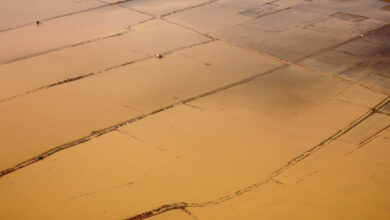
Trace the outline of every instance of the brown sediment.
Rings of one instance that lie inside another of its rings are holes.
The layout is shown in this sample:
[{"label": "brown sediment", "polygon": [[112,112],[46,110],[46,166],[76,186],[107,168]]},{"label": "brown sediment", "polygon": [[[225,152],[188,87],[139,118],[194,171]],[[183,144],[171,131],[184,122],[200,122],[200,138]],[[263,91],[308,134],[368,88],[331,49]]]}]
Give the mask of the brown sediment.
[{"label": "brown sediment", "polygon": [[200,7],[214,3],[219,1],[221,0],[210,0],[199,4],[190,6],[180,9],[169,12],[162,15],[159,17],[164,17],[174,14],[186,11],[192,9]]},{"label": "brown sediment", "polygon": [[[68,83],[80,80],[89,77],[104,73],[105,72],[122,67],[129,65],[147,60],[154,57],[155,56],[147,56],[147,57],[135,60],[107,68],[96,72],[78,76],[71,78],[41,87],[27,91],[23,93],[19,94],[0,100],[0,103],[12,100],[16,98],[36,92],[41,90],[46,89]],[[164,52],[164,54],[159,56],[168,55],[178,51],[206,44],[215,41],[214,39],[211,39],[203,42],[197,43],[172,50]]]},{"label": "brown sediment", "polygon": [[[196,208],[219,204],[235,198],[251,191],[271,181],[274,181],[274,178],[277,177],[289,169],[315,153],[320,150],[326,147],[330,143],[336,140],[361,123],[374,114],[375,114],[375,110],[380,108],[385,105],[389,98],[386,98],[380,103],[372,109],[365,114],[358,118],[352,122],[345,128],[336,132],[331,136],[321,142],[317,145],[307,150],[294,158],[290,160],[283,166],[277,169],[271,173],[269,177],[259,182],[253,184],[245,188],[239,190],[231,194],[218,198],[219,199],[203,202],[195,203],[191,203],[183,202],[163,205],[155,209],[138,214],[125,219],[128,220],[140,220],[152,217],[158,215],[162,214],[169,211],[179,209]],[[319,171],[316,171],[309,176],[311,176]]]},{"label": "brown sediment", "polygon": [[390,5],[386,6],[385,6],[381,8],[383,10],[390,11]]},{"label": "brown sediment", "polygon": [[[250,0],[235,5],[233,1],[224,0],[195,1],[190,7],[188,3],[164,6],[163,14],[138,9],[137,5],[128,7],[120,4],[131,0],[108,3],[107,4],[49,18],[47,21],[114,5],[151,17],[139,23],[155,20],[145,30],[164,24],[159,20],[176,25],[177,29],[190,30],[200,35],[201,42],[193,33],[178,46],[142,50],[137,46],[132,53],[117,53],[127,58],[105,63],[95,68],[81,66],[82,71],[72,69],[72,75],[53,71],[53,78],[20,85],[26,90],[3,89],[13,95],[0,101],[6,115],[9,114],[10,121],[5,117],[2,151],[9,153],[13,161],[6,163],[0,172],[3,218],[28,215],[14,212],[13,208],[28,207],[26,213],[38,218],[44,215],[35,207],[46,207],[45,217],[57,216],[57,219],[84,216],[104,217],[127,217],[128,220],[142,220],[170,212],[167,219],[212,219],[202,216],[202,210],[210,209],[220,217],[215,219],[228,219],[229,213],[217,208],[232,203],[244,204],[236,209],[243,218],[250,216],[245,208],[246,197],[262,199],[256,190],[271,186],[282,190],[278,193],[270,192],[274,200],[264,205],[256,202],[263,212],[272,212],[274,205],[281,216],[290,215],[289,210],[280,204],[285,200],[294,201],[286,189],[296,187],[293,192],[301,192],[306,199],[312,191],[325,189],[347,176],[352,191],[328,193],[333,198],[313,203],[317,208],[307,212],[307,205],[296,212],[321,214],[321,210],[330,209],[320,203],[348,202],[337,196],[367,196],[367,200],[385,204],[387,198],[373,198],[382,190],[384,196],[389,179],[385,176],[388,166],[380,153],[389,151],[374,151],[388,143],[390,87],[387,87],[386,59],[380,60],[388,55],[387,36],[390,24],[379,20],[386,17],[380,2],[373,3],[377,8],[361,12],[354,7],[342,9],[350,4],[342,0],[340,8],[317,9],[308,17],[314,19],[281,23],[293,32],[276,31],[275,37],[285,36],[287,53],[297,53],[290,56],[277,52],[285,51],[276,41],[264,42],[259,47],[257,39],[263,37],[259,33],[273,33],[268,30],[261,32],[264,27],[253,22],[266,20],[272,16],[276,22],[279,14],[281,21],[303,4],[293,5],[288,1],[273,1],[264,4],[273,5],[262,11],[263,4],[254,5]],[[352,173],[331,172],[331,184],[323,184],[326,171],[322,168],[338,157],[360,164],[362,158],[369,158],[366,154],[357,159],[355,156],[370,151],[377,158],[362,160],[376,172],[368,172],[366,179],[372,182],[363,190],[353,185],[355,171],[356,175],[371,169],[352,168]],[[131,30],[63,46],[57,44],[55,49],[46,50],[6,61],[0,65],[17,64],[31,61],[33,67],[48,61],[79,53],[91,54],[81,48],[76,53],[63,53],[63,56],[42,56],[42,59],[27,59],[110,38],[123,43],[114,37],[124,35]],[[329,38],[324,44],[308,41],[317,49],[310,53],[298,54],[300,47],[307,48],[296,36],[287,40],[290,35],[285,33],[305,32],[315,39]],[[203,6],[207,15],[225,17],[238,16],[226,23],[202,17]],[[336,65],[344,65],[342,58],[337,62],[331,57],[337,52],[350,58],[343,69]],[[240,56],[225,57],[226,53],[249,51],[248,63]],[[355,208],[367,207],[368,215],[389,216],[359,203]],[[352,79],[350,75],[363,70],[372,70],[368,76]],[[222,49],[224,53],[215,53],[222,57],[202,57],[213,50]],[[200,68],[190,73],[189,80],[182,80],[189,66]],[[51,128],[60,135],[46,141],[41,140],[50,133]],[[200,11],[198,18],[179,17],[187,13]],[[365,41],[375,46],[364,52],[366,47],[357,45]],[[204,44],[204,50],[180,51]],[[222,32],[215,25],[232,22]],[[41,27],[33,28],[40,31],[49,26],[40,18]],[[203,31],[202,22],[210,23],[211,31]],[[75,186],[60,186],[81,177]],[[92,94],[91,104],[82,105],[83,109],[74,104],[89,102],[88,95]],[[75,126],[80,126],[76,133],[64,134]],[[90,57],[95,63],[102,62],[101,56]],[[104,205],[115,207],[109,216]],[[268,51],[261,47],[266,44],[277,49]],[[347,210],[344,215],[351,217],[359,215]],[[350,33],[349,30],[336,30],[341,27],[355,27]],[[46,116],[41,120],[28,120],[39,115]],[[11,83],[24,75],[11,76]],[[29,131],[42,123],[36,133]],[[139,41],[145,45],[149,45],[150,39]],[[313,6],[319,1],[302,2]],[[352,25],[369,24],[361,29]],[[92,51],[105,50],[109,44]],[[229,80],[213,81],[215,78],[229,78]],[[50,206],[51,201],[65,202]],[[330,66],[340,72],[334,75]],[[207,177],[215,174],[219,178],[209,179]],[[322,10],[321,16],[311,16]],[[8,68],[15,72],[23,68]],[[76,100],[62,103],[56,100]],[[251,24],[258,32],[248,29]],[[318,58],[331,52],[330,57]],[[308,191],[294,191],[297,187]],[[25,138],[21,142],[12,138]],[[303,201],[303,204],[311,203],[311,200]],[[39,104],[50,103],[40,108]],[[209,8],[205,6],[218,2]],[[336,38],[348,32],[345,37]],[[260,140],[255,140],[260,132]]]},{"label": "brown sediment", "polygon": [[[180,102],[173,104],[150,113],[121,123],[92,133],[92,136],[87,136],[52,149],[36,157],[32,158],[17,165],[13,168],[8,169],[1,172],[0,177],[4,175],[19,169],[64,149],[68,148],[89,140],[93,136],[99,136],[116,129],[117,128],[137,120],[141,119],[172,107],[178,104],[186,104],[186,103],[197,99],[232,87],[250,81],[258,76],[258,75],[248,78],[238,82],[216,89],[194,97],[189,98]],[[365,88],[388,95],[389,92],[375,88],[336,76],[332,76],[292,62],[255,50],[222,39],[216,38],[204,33],[198,31],[190,27],[161,18],[163,20],[203,35],[211,39],[210,41],[219,40],[230,44],[256,53],[261,54],[281,62],[311,71],[328,77],[337,79]],[[43,89],[82,79],[89,76],[98,74],[101,72],[97,72],[69,79],[30,91],[26,92],[26,94]],[[121,35],[128,32],[123,32],[105,37],[101,37],[96,39],[70,45],[48,51],[41,52],[43,54],[59,50],[84,44]],[[213,3],[219,0],[213,0],[172,12],[173,13],[179,13],[194,8],[199,7]],[[305,59],[309,57],[332,49],[361,37],[360,35],[356,37],[331,47],[304,58]],[[365,36],[383,29],[389,26],[390,24],[385,24],[378,28],[368,31],[364,34]],[[108,71],[112,69],[128,65],[138,61],[134,61],[127,63],[105,69],[104,71]],[[129,1],[128,0],[127,0],[107,4],[110,5],[114,5]],[[156,18],[151,18],[148,20],[140,22],[142,23]],[[19,94],[17,96],[8,98],[11,99],[20,96]],[[28,56],[21,58],[22,59],[30,58]],[[35,54],[31,56],[37,56],[42,54]],[[170,51],[165,54],[168,54],[175,51]],[[275,69],[279,69],[286,66],[282,66]],[[171,14],[169,14],[160,17],[165,17]],[[286,10],[290,8],[285,8],[282,10]],[[189,47],[195,46],[193,44]],[[60,15],[55,18],[61,17]],[[16,60],[9,62],[15,62]],[[268,73],[274,70],[266,72]]]},{"label": "brown sediment", "polygon": [[146,114],[133,118],[112,126],[99,130],[94,131],[89,135],[73,141],[64,144],[53,148],[45,152],[18,164],[13,167],[0,171],[0,178],[6,175],[28,166],[39,161],[44,159],[56,153],[68,148],[72,147],[113,131],[121,127],[134,122],[145,118],[164,111],[174,107],[180,104],[185,104],[203,97],[211,95],[233,87],[239,85],[249,82],[258,77],[271,73],[287,66],[283,65],[267,72],[258,74],[237,82],[224,86],[212,90],[183,100],[161,108]]},{"label": "brown sediment", "polygon": [[[292,61],[285,60],[281,58],[276,57],[266,53],[251,49],[247,47],[231,42],[217,38],[215,39],[217,39],[230,44],[247,50],[256,53],[269,57],[273,59],[290,65],[316,73],[324,76],[330,78],[343,81],[351,84],[378,92],[386,95],[390,95],[390,92],[385,90],[362,83],[347,79],[343,77],[333,75],[320,71],[314,69],[300,64],[298,63],[301,61],[316,55],[325,53],[326,52],[334,49],[338,47],[346,44],[362,37],[362,35],[360,35],[353,38],[325,49],[319,52],[316,52],[310,55],[305,57],[298,60]],[[390,27],[390,24],[385,24],[380,27],[370,31],[366,32],[363,36],[380,31],[388,27]]]},{"label": "brown sediment", "polygon": [[370,136],[366,139],[361,142],[358,147],[349,152],[344,155],[344,156],[348,156],[358,150],[362,148],[366,145],[368,144],[380,135],[381,133],[389,128],[390,128],[390,125],[389,125],[385,127],[384,128],[379,130],[374,134]]},{"label": "brown sediment", "polygon": [[[126,31],[122,31],[111,35],[99,37],[93,39],[75,43],[68,45],[62,46],[60,47],[47,50],[38,52],[36,53],[30,54],[12,59],[0,62],[0,65],[3,65],[16,62],[22,60],[42,55],[54,52],[63,50],[69,48],[80,46],[86,44],[108,39],[120,36],[126,34],[130,33],[127,29]],[[126,28],[128,28],[141,24],[154,19],[155,18],[151,18],[151,19],[146,20],[130,26]]]},{"label": "brown sediment", "polygon": [[330,15],[333,17],[340,18],[338,19],[349,21],[355,22],[359,22],[364,20],[369,19],[368,17],[354,14],[342,12],[337,12],[337,13]]},{"label": "brown sediment", "polygon": [[[205,33],[194,29],[185,25],[163,18],[161,19],[172,24],[174,24],[195,32],[203,35],[210,38],[217,40],[242,48],[246,50],[266,56],[278,61],[304,69],[327,77],[343,81],[355,85],[388,95],[390,95],[390,92],[376,87],[370,86],[364,83],[361,83],[341,77],[322,72],[306,66],[300,65],[299,62],[306,59],[317,55],[322,54],[341,46],[349,43],[366,36],[370,36],[370,35],[390,27],[390,24],[385,24],[381,26],[371,30],[365,32],[354,37],[326,48],[301,58],[293,61],[289,61],[269,54],[264,52],[252,49],[246,46],[241,45],[228,40]],[[284,8],[278,11],[278,12],[291,9],[292,8]],[[269,15],[274,13],[270,13]]]},{"label": "brown sediment", "polygon": [[45,21],[55,20],[56,19],[74,15],[77,14],[83,13],[99,9],[115,5],[118,5],[127,2],[132,1],[134,0],[121,0],[119,1],[110,3],[106,3],[105,5],[98,6],[77,11],[72,12],[47,18],[43,18],[38,21],[24,24],[16,26],[3,29],[0,30],[0,33],[12,30],[21,28],[35,24],[41,23]]}]

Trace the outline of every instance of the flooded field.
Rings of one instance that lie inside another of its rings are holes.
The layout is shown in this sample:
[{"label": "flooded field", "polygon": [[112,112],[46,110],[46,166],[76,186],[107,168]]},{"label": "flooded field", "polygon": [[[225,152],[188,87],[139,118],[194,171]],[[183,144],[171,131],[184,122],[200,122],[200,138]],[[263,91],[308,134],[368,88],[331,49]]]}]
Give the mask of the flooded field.
[{"label": "flooded field", "polygon": [[390,2],[385,0],[144,0],[1,0],[0,5],[0,219],[73,219],[184,220],[330,219],[390,219],[390,56]]}]

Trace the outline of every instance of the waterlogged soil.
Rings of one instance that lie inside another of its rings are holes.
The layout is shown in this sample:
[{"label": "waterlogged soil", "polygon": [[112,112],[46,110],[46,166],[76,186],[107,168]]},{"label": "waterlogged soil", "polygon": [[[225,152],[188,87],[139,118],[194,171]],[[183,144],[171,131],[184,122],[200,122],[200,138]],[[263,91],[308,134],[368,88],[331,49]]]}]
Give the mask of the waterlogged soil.
[{"label": "waterlogged soil", "polygon": [[222,219],[389,219],[390,164],[388,160],[390,140],[390,25],[389,1],[366,1],[246,0],[136,0],[130,1],[102,0],[69,0],[49,1],[3,0],[0,7],[0,219],[100,219],[159,220]]}]

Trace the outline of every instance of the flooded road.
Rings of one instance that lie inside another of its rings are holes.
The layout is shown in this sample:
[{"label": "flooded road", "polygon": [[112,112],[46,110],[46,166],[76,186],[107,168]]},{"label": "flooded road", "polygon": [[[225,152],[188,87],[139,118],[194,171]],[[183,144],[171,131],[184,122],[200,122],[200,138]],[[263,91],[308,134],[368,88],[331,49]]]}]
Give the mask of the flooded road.
[{"label": "flooded road", "polygon": [[128,219],[177,220],[281,219],[389,219],[390,213],[390,82],[390,2],[377,0],[338,1],[334,0],[208,0],[65,0],[47,1],[5,0],[0,3],[0,219]]}]

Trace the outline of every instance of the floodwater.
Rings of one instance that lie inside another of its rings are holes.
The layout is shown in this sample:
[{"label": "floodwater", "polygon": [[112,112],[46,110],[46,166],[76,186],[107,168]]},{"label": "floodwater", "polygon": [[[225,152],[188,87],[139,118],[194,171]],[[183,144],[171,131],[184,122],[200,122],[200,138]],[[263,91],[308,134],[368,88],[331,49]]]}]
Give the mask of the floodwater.
[{"label": "floodwater", "polygon": [[153,220],[314,219],[390,219],[390,213],[390,39],[390,2],[386,0],[362,0],[348,1],[326,0],[126,0],[34,0],[2,0],[0,4],[0,219],[149,219]]}]

